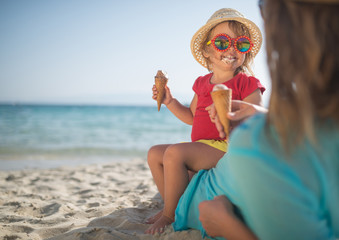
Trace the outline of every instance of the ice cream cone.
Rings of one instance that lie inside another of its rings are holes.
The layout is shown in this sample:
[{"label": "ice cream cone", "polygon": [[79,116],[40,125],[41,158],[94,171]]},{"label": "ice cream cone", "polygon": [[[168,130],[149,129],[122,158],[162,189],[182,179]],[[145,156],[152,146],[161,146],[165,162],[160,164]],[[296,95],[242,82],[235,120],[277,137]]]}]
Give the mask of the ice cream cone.
[{"label": "ice cream cone", "polygon": [[211,92],[211,96],[215,106],[217,113],[217,114],[226,134],[227,138],[229,134],[229,120],[227,117],[227,113],[232,110],[231,109],[232,91],[231,89],[224,89],[220,90],[216,90]]},{"label": "ice cream cone", "polygon": [[157,101],[158,111],[160,111],[161,105],[165,96],[165,91],[166,93],[165,86],[167,85],[168,79],[167,74],[161,70],[158,70],[157,74],[155,77],[155,83],[158,93],[157,97]]}]

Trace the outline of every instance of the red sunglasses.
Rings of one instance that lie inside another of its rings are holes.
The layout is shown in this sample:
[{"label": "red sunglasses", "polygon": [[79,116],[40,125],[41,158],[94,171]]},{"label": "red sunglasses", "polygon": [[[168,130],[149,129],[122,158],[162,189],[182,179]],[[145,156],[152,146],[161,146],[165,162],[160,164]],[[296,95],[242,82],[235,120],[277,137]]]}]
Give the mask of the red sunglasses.
[{"label": "red sunglasses", "polygon": [[225,34],[218,34],[211,40],[207,42],[207,45],[213,44],[213,46],[217,51],[224,52],[226,51],[233,45],[236,51],[242,54],[245,54],[251,51],[253,44],[249,37],[245,36],[240,36],[236,38],[231,38],[229,35]]}]

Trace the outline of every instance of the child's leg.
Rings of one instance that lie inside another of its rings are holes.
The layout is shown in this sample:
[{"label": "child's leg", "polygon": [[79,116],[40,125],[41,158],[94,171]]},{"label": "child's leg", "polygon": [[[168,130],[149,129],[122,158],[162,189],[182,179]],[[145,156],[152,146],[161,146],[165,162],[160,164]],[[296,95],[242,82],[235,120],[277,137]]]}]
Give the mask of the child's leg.
[{"label": "child's leg", "polygon": [[[164,145],[158,145],[152,146],[148,152],[148,159],[147,157],[148,162],[153,178],[161,196],[163,200],[164,198],[164,180],[163,161],[163,157],[164,153],[166,150],[170,145],[171,144],[168,144]],[[152,224],[158,220],[162,215],[162,210],[156,214],[146,219],[145,223],[150,224]]]},{"label": "child's leg", "polygon": [[171,144],[165,144],[163,145],[158,145],[152,146],[148,152],[148,164],[150,168],[153,178],[161,196],[164,200],[164,179],[163,160],[164,154],[166,150],[170,145]]},{"label": "child's leg", "polygon": [[189,178],[189,182],[195,174],[197,172],[189,170],[188,169]]},{"label": "child's leg", "polygon": [[194,142],[192,143],[181,143],[168,146],[164,154],[163,164],[164,168],[164,203],[163,216],[158,219],[150,228],[146,230],[146,233],[162,232],[165,226],[170,224],[174,219],[175,209],[180,198],[188,184],[189,180],[188,170],[197,171],[201,169],[209,169],[215,166],[220,158],[224,155],[224,152],[203,143]]},{"label": "child's leg", "polygon": [[202,169],[209,169],[215,167],[220,158],[224,155],[224,152],[203,143],[197,142],[191,143],[182,143],[173,145],[167,148],[164,157],[165,185],[164,200],[165,204],[164,209],[164,215],[171,218],[174,218],[174,212],[180,198],[187,186],[189,181],[189,176],[187,170],[198,171]]},{"label": "child's leg", "polygon": [[[163,162],[163,158],[165,150],[171,145],[169,144],[166,145],[158,145],[152,146],[148,152],[148,164],[150,168],[153,178],[156,184],[160,194],[163,200],[164,198],[164,179]],[[146,219],[145,223],[150,224],[152,224],[156,222],[162,215],[162,210],[156,214]],[[189,175],[189,179],[191,179],[195,173],[196,172],[188,170]]]}]

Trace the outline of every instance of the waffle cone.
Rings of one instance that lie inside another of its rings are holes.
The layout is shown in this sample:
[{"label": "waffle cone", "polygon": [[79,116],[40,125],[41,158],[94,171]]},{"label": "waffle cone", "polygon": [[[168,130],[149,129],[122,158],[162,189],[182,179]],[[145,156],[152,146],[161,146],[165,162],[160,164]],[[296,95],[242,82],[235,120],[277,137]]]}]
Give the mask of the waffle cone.
[{"label": "waffle cone", "polygon": [[226,90],[220,90],[211,92],[211,96],[215,106],[219,119],[223,127],[227,137],[228,137],[229,133],[229,120],[227,117],[227,113],[232,110],[231,109],[232,91],[233,90],[230,89]]},{"label": "waffle cone", "polygon": [[167,85],[168,79],[163,73],[160,69],[155,77],[155,84],[158,92],[157,99],[157,103],[158,111],[160,111],[161,105],[165,96],[165,91],[166,93],[165,86]]}]

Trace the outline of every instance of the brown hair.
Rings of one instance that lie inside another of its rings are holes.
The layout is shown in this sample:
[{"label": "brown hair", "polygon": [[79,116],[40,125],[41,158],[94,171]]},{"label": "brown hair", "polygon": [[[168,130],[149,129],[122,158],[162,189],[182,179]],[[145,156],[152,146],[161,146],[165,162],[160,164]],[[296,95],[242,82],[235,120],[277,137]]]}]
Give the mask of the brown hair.
[{"label": "brown hair", "polygon": [[272,90],[269,107],[268,122],[273,123],[286,149],[299,142],[302,138],[307,137],[315,144],[316,143],[315,126],[316,122],[320,124],[326,119],[332,119],[339,124],[339,49],[337,45],[339,41],[339,10],[338,5],[332,5],[305,3],[298,3],[294,1],[274,0],[267,0],[263,9],[263,15],[265,22],[267,57],[272,83]]},{"label": "brown hair", "polygon": [[[232,20],[230,21],[225,21],[223,22],[228,22],[230,29],[238,36],[244,35],[250,38],[250,34],[248,28],[243,24],[237,21]],[[250,75],[254,75],[252,70],[251,69],[250,65],[252,64],[254,58],[253,54],[250,52],[246,54],[244,63],[239,67],[236,70],[234,76],[238,74],[239,72],[243,72],[248,74]],[[207,42],[211,40],[212,37],[211,34],[214,29],[217,25],[211,29],[207,35],[206,33],[206,39],[203,40],[201,45],[200,47],[202,52],[207,50]],[[207,64],[207,67],[210,72],[212,72],[209,59],[204,57]]]}]

